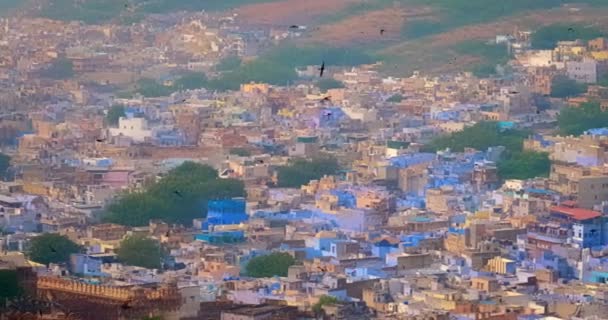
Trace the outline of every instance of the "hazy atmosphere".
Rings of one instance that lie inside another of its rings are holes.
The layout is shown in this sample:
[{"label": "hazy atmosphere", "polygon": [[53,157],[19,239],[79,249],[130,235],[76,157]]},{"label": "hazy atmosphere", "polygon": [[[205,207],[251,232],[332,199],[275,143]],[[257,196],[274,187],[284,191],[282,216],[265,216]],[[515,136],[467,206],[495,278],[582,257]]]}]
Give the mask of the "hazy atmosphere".
[{"label": "hazy atmosphere", "polygon": [[250,320],[325,319],[503,320],[608,319],[608,0],[0,0],[0,320],[146,320]]}]

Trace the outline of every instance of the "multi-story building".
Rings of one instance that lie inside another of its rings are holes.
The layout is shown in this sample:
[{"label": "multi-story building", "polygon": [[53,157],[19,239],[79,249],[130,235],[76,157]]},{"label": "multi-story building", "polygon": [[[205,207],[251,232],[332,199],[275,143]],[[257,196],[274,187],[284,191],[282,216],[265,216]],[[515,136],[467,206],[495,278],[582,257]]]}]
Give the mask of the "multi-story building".
[{"label": "multi-story building", "polygon": [[549,179],[549,188],[562,194],[570,197],[576,200],[579,207],[591,209],[596,205],[600,205],[604,201],[608,201],[608,170],[602,167],[588,167],[572,165],[566,165],[554,163],[551,168]]}]

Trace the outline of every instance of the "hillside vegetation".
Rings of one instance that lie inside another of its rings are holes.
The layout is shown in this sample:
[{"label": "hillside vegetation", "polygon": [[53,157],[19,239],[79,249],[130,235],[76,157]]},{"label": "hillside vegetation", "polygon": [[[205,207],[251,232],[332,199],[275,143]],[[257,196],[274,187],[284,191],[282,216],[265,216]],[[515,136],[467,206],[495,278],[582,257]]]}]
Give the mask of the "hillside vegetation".
[{"label": "hillside vegetation", "polygon": [[[159,14],[180,11],[217,11],[228,10],[243,5],[274,1],[272,0],[232,0],[210,1],[180,0],[51,0],[42,2],[38,15],[52,19],[69,21],[70,20],[80,20],[86,23],[94,24],[101,23],[113,20],[118,21],[135,21],[147,14]],[[29,2],[25,0],[20,1],[16,0],[0,0],[0,9],[9,9],[18,8]],[[134,17],[137,19],[131,20],[125,19],[125,17]],[[33,3],[41,0],[30,0],[29,3]]]}]

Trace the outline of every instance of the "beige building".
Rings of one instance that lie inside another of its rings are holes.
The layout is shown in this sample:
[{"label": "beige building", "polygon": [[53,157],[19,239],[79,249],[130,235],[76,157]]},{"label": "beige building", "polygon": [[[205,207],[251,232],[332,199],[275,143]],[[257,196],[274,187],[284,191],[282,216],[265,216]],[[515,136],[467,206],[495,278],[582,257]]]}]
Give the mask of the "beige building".
[{"label": "beige building", "polygon": [[456,209],[458,204],[458,200],[454,190],[452,187],[444,187],[436,189],[428,189],[426,195],[426,204],[427,210],[434,212],[441,213],[448,213],[451,211]]},{"label": "beige building", "polygon": [[608,200],[608,169],[601,167],[587,167],[571,165],[566,165],[554,163],[552,166],[549,179],[549,189],[571,196],[577,201],[579,207],[592,209],[594,205],[599,205],[604,201]]},{"label": "beige building", "polygon": [[401,191],[418,195],[420,196],[424,194],[424,189],[427,184],[428,180],[427,168],[429,164],[427,162],[422,164],[414,165],[402,169],[398,169],[398,185]]},{"label": "beige building", "polygon": [[490,277],[485,277],[481,276],[479,277],[475,277],[471,279],[471,288],[476,290],[488,292],[494,292],[499,290],[500,286],[497,279]]}]

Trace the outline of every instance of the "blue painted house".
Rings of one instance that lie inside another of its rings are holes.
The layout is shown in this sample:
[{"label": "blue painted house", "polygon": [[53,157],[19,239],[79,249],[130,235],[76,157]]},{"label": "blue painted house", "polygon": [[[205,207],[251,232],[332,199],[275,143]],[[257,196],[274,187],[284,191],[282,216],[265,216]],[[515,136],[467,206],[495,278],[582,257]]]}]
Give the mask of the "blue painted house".
[{"label": "blue painted house", "polygon": [[210,230],[211,227],[217,225],[233,225],[241,223],[248,220],[248,216],[246,212],[246,203],[244,198],[233,198],[235,199],[217,200],[208,201],[207,208],[207,218],[203,225],[203,230]]}]

